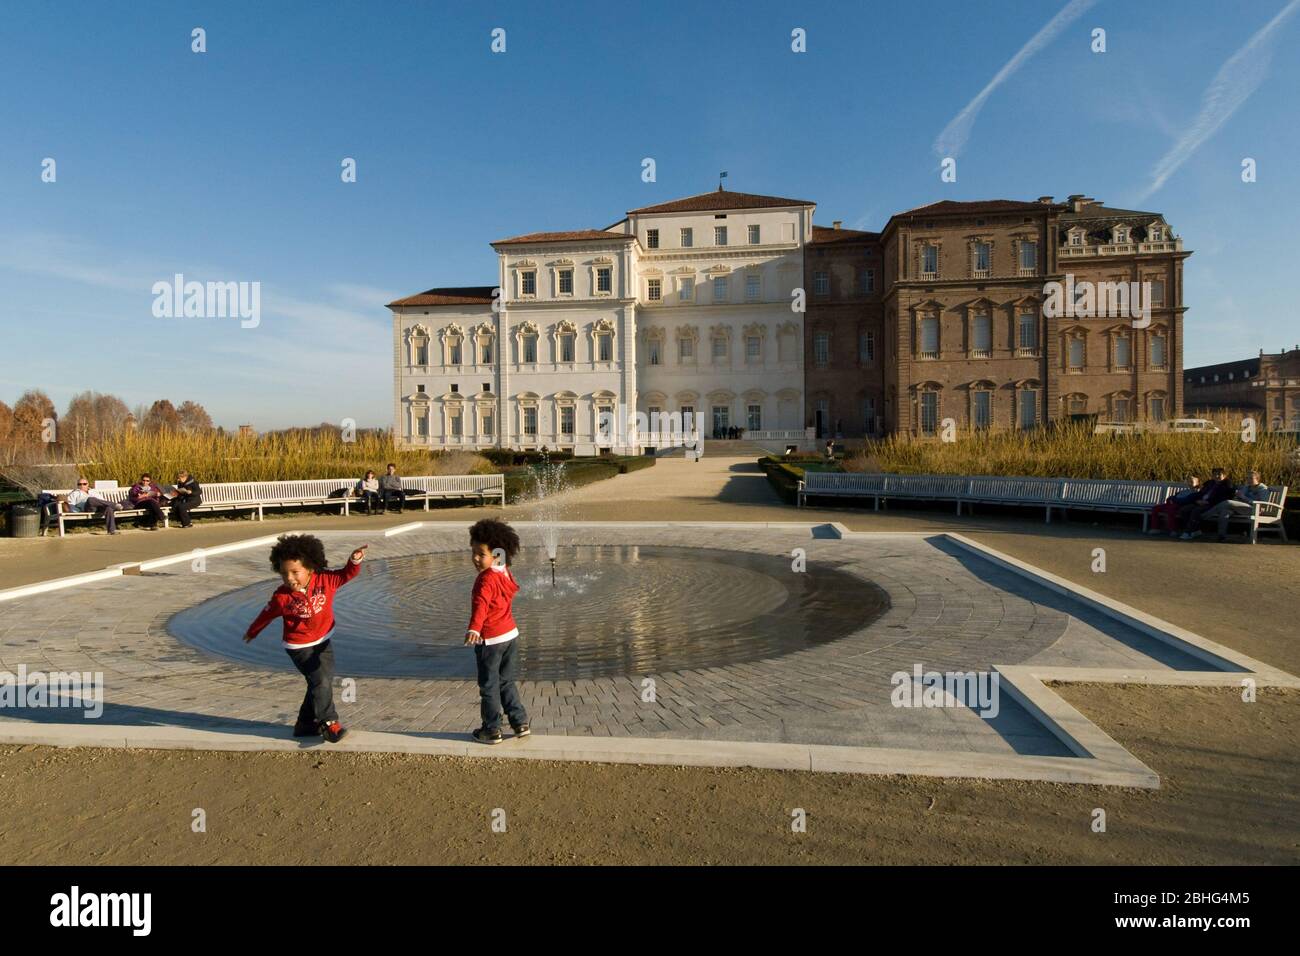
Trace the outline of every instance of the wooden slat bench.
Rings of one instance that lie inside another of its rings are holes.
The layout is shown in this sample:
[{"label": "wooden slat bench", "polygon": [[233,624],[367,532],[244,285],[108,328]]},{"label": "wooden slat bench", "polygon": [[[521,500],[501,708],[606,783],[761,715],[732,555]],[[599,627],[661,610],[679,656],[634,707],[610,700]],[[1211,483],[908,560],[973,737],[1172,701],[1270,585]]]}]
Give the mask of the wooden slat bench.
[{"label": "wooden slat bench", "polygon": [[[337,505],[342,515],[349,515],[351,506],[356,500],[352,494],[358,480],[354,478],[201,484],[203,504],[191,509],[191,514],[244,510],[255,512],[258,520],[263,520],[266,507],[280,508]],[[458,476],[421,476],[402,479],[404,489],[408,489],[408,500],[423,500],[426,512],[431,499],[472,498],[482,503],[490,498],[505,500],[504,476],[500,474]],[[103,512],[65,512],[58,514],[59,536],[65,536],[67,522],[92,521]],[[113,503],[125,503],[129,488],[119,488],[108,490],[92,490],[91,495]],[[144,513],[141,509],[126,507],[117,512],[117,518],[131,518]],[[164,527],[169,527],[169,505],[163,504]],[[49,490],[49,494],[67,496],[69,490]]]}]

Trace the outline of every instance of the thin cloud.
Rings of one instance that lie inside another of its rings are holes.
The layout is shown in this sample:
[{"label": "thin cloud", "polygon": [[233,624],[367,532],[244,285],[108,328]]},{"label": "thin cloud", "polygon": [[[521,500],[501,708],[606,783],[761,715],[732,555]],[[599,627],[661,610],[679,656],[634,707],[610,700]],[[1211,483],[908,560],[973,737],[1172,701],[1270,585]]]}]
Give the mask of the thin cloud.
[{"label": "thin cloud", "polygon": [[1257,32],[1221,66],[1203,95],[1201,110],[1192,124],[1153,168],[1151,183],[1138,199],[1143,200],[1162,187],[1168,179],[1210,136],[1214,134],[1253,93],[1267,75],[1272,53],[1269,42],[1277,28],[1300,6],[1300,0],[1292,0],[1272,20]]},{"label": "thin cloud", "polygon": [[1049,44],[1068,26],[1095,4],[1096,0],[1071,0],[1012,57],[970,103],[948,123],[936,138],[932,149],[940,157],[956,157],[964,147],[979,113],[988,97],[1033,56]]}]

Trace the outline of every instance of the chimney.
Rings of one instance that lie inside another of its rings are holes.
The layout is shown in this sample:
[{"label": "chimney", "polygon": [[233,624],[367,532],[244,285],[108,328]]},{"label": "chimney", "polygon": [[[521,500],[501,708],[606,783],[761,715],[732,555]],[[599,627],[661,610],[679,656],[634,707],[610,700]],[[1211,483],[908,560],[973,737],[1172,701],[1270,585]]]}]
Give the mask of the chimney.
[{"label": "chimney", "polygon": [[842,220],[834,220],[832,227],[835,230],[839,230],[842,225]]}]

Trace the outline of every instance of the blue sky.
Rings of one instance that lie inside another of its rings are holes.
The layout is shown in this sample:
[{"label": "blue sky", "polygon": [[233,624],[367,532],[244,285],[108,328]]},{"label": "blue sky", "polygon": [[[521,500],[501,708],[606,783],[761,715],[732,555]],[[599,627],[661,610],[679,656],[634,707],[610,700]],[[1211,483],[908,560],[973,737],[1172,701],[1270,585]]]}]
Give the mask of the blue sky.
[{"label": "blue sky", "polygon": [[[116,393],[131,405],[163,397],[202,402],[219,424],[265,428],[355,418],[362,426],[391,424],[391,323],[384,302],[434,286],[492,284],[497,273],[489,241],[534,230],[604,227],[634,207],[713,189],[725,168],[728,188],[817,201],[819,222],[880,230],[891,213],[939,199],[1022,198],[1083,192],[1115,206],[1160,210],[1195,253],[1186,266],[1187,366],[1237,358],[1300,344],[1300,325],[1283,279],[1299,204],[1300,0],[1124,3],[1117,0],[986,3],[746,3],[114,3],[7,4],[0,26],[0,366],[0,399],[12,403],[26,387],[42,387],[61,409],[82,389]],[[261,282],[262,324],[246,329],[235,319],[155,319],[151,285],[178,272],[190,279]],[[939,182],[939,153],[956,149],[958,182]],[[357,159],[357,183],[340,182],[342,158]],[[191,53],[192,28],[207,30],[207,53]],[[806,30],[808,53],[790,52],[792,29]],[[1257,160],[1258,182],[1241,182],[1242,158]],[[642,158],[657,160],[657,183],[641,182]],[[493,28],[506,29],[506,53],[489,51]],[[45,157],[57,160],[57,182],[40,181]],[[1091,52],[1091,31],[1106,29],[1106,53]]]}]

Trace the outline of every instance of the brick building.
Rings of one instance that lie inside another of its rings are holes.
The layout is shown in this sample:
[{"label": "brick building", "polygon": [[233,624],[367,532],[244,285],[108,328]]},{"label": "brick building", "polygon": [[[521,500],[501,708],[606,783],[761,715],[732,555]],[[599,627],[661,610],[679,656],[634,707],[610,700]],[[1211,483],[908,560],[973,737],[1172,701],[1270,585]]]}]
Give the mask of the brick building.
[{"label": "brick building", "polygon": [[1269,430],[1300,430],[1300,346],[1272,354],[1261,353],[1255,358],[1187,369],[1184,375],[1184,403],[1191,414],[1218,413],[1255,417],[1261,428]]}]

